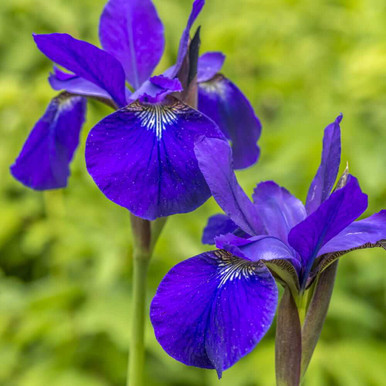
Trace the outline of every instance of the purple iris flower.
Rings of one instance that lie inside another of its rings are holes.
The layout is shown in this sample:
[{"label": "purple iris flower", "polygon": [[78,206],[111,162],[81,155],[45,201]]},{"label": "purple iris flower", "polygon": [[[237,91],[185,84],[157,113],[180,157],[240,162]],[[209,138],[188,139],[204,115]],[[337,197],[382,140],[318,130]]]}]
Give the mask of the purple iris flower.
[{"label": "purple iris flower", "polygon": [[86,97],[102,101],[118,110],[101,121],[90,131],[86,145],[86,162],[88,171],[101,191],[112,201],[128,209],[137,216],[151,220],[159,217],[194,210],[209,198],[210,191],[198,165],[194,150],[194,143],[197,137],[227,138],[233,143],[235,168],[245,168],[258,160],[259,149],[256,143],[260,135],[261,125],[250,104],[237,87],[222,75],[218,74],[224,61],[224,55],[217,52],[207,53],[198,59],[198,43],[196,57],[191,53],[190,30],[204,5],[205,0],[195,0],[188,21],[181,37],[176,64],[160,75],[151,76],[164,51],[164,29],[151,0],[110,0],[106,5],[100,18],[99,35],[103,49],[61,33],[34,35],[34,40],[41,52],[67,72],[55,66],[48,80],[54,90],[65,90],[50,103],[45,114],[37,122],[11,169],[13,176],[25,185],[36,190],[52,189],[65,187],[70,173],[69,166],[79,141],[79,136],[86,112]]},{"label": "purple iris flower", "polygon": [[[356,178],[345,172],[333,190],[339,167],[341,150],[340,133],[341,115],[325,129],[321,164],[311,184],[305,205],[286,190],[271,181],[258,183],[251,202],[239,185],[232,169],[231,150],[225,142],[215,139],[204,138],[196,144],[196,153],[200,167],[217,202],[226,214],[211,217],[205,230],[203,240],[216,243],[217,250],[206,252],[182,262],[171,269],[161,283],[151,305],[151,318],[157,339],[168,354],[187,365],[216,369],[219,375],[243,356],[251,351],[268,330],[274,318],[278,300],[278,291],[274,278],[290,288],[295,297],[301,296],[304,291],[323,270],[340,256],[355,249],[382,246],[382,240],[386,239],[386,209],[360,221],[354,221],[367,209],[367,197],[361,190]],[[214,158],[213,148],[222,156]]]}]

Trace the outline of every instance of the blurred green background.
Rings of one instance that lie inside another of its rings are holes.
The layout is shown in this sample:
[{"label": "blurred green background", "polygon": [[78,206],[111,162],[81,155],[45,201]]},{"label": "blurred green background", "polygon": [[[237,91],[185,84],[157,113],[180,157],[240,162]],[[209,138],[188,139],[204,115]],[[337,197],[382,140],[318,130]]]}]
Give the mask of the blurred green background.
[{"label": "blurred green background", "polygon": [[[104,0],[2,0],[0,4],[0,359],[0,386],[121,386],[125,381],[130,318],[131,264],[131,241],[128,212],[109,201],[99,192],[86,171],[84,157],[84,141],[90,128],[111,110],[93,101],[88,104],[88,117],[72,167],[68,189],[46,193],[32,192],[11,178],[8,170],[33,125],[54,95],[46,80],[52,64],[35,47],[30,33],[66,32],[96,44],[98,21]],[[349,161],[351,172],[359,178],[364,191],[370,194],[368,215],[385,207],[386,193],[385,171],[386,163],[386,3],[382,0],[208,0],[199,22],[202,26],[202,50],[222,50],[227,56],[224,71],[249,97],[263,123],[262,154],[258,165],[237,174],[242,185],[250,194],[257,181],[274,179],[303,200],[320,159],[323,128],[342,112],[343,161]],[[342,259],[328,317],[306,379],[307,386],[328,385],[386,386],[385,361],[385,251],[365,250],[348,255]],[[163,276],[175,263],[206,250],[200,243],[201,232],[208,216],[220,210],[211,199],[195,213],[175,216],[169,220],[150,267],[148,290],[149,303]],[[149,321],[146,336],[147,352],[146,385],[220,385],[214,372],[187,367],[168,357],[156,342]],[[273,327],[256,349],[224,374],[221,385],[274,386],[274,344]],[[166,29],[166,53],[158,68],[165,69],[175,60],[180,31],[184,28],[191,0],[155,0]]]}]

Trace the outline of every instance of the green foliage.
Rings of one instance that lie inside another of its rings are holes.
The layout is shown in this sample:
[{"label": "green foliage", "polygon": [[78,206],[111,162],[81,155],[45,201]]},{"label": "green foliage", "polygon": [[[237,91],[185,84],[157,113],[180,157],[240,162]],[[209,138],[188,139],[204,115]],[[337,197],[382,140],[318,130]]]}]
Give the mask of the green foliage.
[{"label": "green foliage", "polygon": [[[8,170],[29,131],[54,94],[46,80],[51,64],[34,46],[30,33],[65,32],[97,44],[97,20],[104,4],[104,0],[2,0],[0,7],[0,303],[0,384],[6,386],[118,386],[124,384],[130,323],[131,247],[128,212],[107,200],[98,190],[86,172],[84,157],[84,141],[90,128],[109,112],[108,108],[91,101],[81,146],[72,165],[72,176],[67,190],[41,193],[28,190],[12,179]],[[248,95],[263,123],[264,129],[261,141],[262,155],[258,165],[238,173],[241,184],[249,193],[257,181],[273,179],[303,199],[320,159],[322,129],[343,111],[343,160],[349,160],[351,170],[371,197],[368,214],[381,209],[386,202],[385,165],[386,84],[384,78],[386,64],[385,21],[386,2],[379,0],[209,0],[201,18],[203,50],[223,50],[227,56],[224,72]],[[384,360],[384,293],[385,273],[384,250],[370,250],[352,253],[341,261],[331,307],[319,346],[311,363],[306,381],[310,385],[385,385]],[[149,282],[149,302],[164,274],[177,262],[206,250],[200,243],[201,231],[209,215],[220,211],[212,199],[194,213],[176,216],[169,220],[150,267]],[[148,321],[146,385],[219,385],[214,372],[187,367],[168,357],[158,345]],[[272,328],[258,348],[225,373],[221,385],[274,385],[274,361],[273,332]],[[182,31],[190,6],[191,0],[156,0],[156,4],[165,23],[167,38],[166,56],[159,65],[163,69],[172,63],[176,55],[179,36],[174,32]]]}]

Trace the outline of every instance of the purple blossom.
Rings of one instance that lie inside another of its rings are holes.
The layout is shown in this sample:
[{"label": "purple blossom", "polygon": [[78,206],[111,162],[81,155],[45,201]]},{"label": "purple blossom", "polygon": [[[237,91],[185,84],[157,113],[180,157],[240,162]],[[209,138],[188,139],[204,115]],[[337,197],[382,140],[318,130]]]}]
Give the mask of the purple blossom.
[{"label": "purple blossom", "polygon": [[[235,168],[244,168],[257,161],[259,154],[257,143],[261,130],[261,125],[248,101],[232,82],[219,73],[225,58],[221,53],[207,53],[195,61],[190,56],[190,30],[205,4],[205,0],[195,0],[180,41],[176,63],[161,75],[151,76],[164,51],[164,29],[151,0],[109,0],[100,17],[99,32],[102,49],[63,33],[34,35],[35,42],[40,51],[66,71],[55,66],[49,77],[50,86],[56,90],[65,90],[66,94],[52,101],[46,113],[36,124],[11,169],[15,178],[30,188],[43,190],[66,187],[69,174],[69,165],[78,143],[80,130],[85,118],[85,97],[99,100],[119,110],[100,121],[90,132],[86,144],[86,162],[88,171],[101,191],[112,201],[128,209],[137,216],[151,220],[159,217],[193,210],[209,199],[210,191],[198,165],[194,150],[195,139],[202,136],[221,139],[227,138],[233,143]],[[190,82],[198,82],[198,112],[193,100],[191,107],[182,101],[190,86]],[[182,75],[188,71],[189,76],[184,80]]]},{"label": "purple blossom", "polygon": [[[166,276],[161,283],[151,305],[151,318],[158,341],[169,355],[188,365],[216,369],[219,375],[243,356],[251,351],[268,330],[274,317],[278,299],[278,293],[274,276],[291,289],[295,296],[299,296],[325,268],[340,256],[355,249],[384,246],[382,240],[386,239],[386,209],[363,220],[355,221],[367,208],[367,197],[361,190],[356,178],[345,172],[333,190],[339,167],[341,150],[340,133],[341,115],[325,129],[321,164],[311,185],[305,206],[287,190],[270,181],[259,183],[254,191],[252,203],[238,184],[232,168],[231,150],[223,140],[203,138],[197,142],[195,149],[199,164],[214,197],[226,215],[217,215],[210,218],[202,239],[208,242],[214,241],[218,249],[191,258],[175,266]],[[216,156],[215,148],[222,157]]]}]

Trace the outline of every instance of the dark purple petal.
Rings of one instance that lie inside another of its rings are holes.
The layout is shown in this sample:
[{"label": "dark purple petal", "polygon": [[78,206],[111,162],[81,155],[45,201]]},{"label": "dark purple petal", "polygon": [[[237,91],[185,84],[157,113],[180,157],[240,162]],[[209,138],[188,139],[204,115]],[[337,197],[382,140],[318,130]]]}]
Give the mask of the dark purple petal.
[{"label": "dark purple petal", "polygon": [[164,216],[192,211],[206,201],[210,197],[210,192],[198,166],[193,147],[197,137],[204,136],[222,138],[222,134],[214,123],[199,112],[173,98],[169,98],[162,104],[153,105],[136,102],[110,115],[97,124],[90,132],[86,145],[86,163],[89,172],[100,189],[110,200],[128,209],[137,216],[151,220]]},{"label": "dark purple petal", "polygon": [[245,232],[250,235],[260,235],[266,233],[260,219],[256,208],[241,188],[238,183],[232,167],[232,153],[228,144],[224,141],[216,139],[205,138],[195,144],[195,153],[201,170],[208,184],[213,196],[219,205],[229,217],[233,221]]},{"label": "dark purple petal", "polygon": [[106,91],[119,106],[126,106],[125,83],[125,78],[124,71],[118,60],[108,53],[86,42],[75,39],[67,34],[54,33],[50,34],[34,35],[34,39],[39,49],[50,59],[54,62],[62,66],[76,75],[93,83]]},{"label": "dark purple petal", "polygon": [[[325,201],[321,204],[319,208],[310,215],[303,221],[294,227],[289,234],[288,240],[291,246],[299,253],[302,258],[304,268],[307,276],[318,253],[325,244],[347,227],[367,209],[367,196],[361,190],[356,178],[350,175],[347,182],[346,186],[336,191]],[[302,280],[306,280],[305,276]]]},{"label": "dark purple petal", "polygon": [[252,350],[268,330],[272,322],[277,304],[278,292],[273,278],[267,268],[257,263],[253,263],[233,256],[224,251],[215,251],[202,254],[187,260],[172,268],[162,281],[152,302],[150,314],[157,340],[169,355],[185,364],[205,368],[215,368],[220,378],[222,372]]},{"label": "dark purple petal", "polygon": [[220,52],[209,52],[204,54],[200,57],[198,61],[198,65],[197,82],[204,82],[208,81],[214,77],[221,69],[225,60],[225,55]]},{"label": "dark purple petal", "polygon": [[170,90],[172,92],[178,92],[183,90],[183,88],[178,78],[171,79],[162,75],[158,75],[160,76],[153,76],[150,80],[153,84],[164,89]]},{"label": "dark purple petal", "polygon": [[386,210],[382,210],[382,211],[362,220],[354,222],[342,231],[322,247],[318,254],[320,255],[348,250],[365,246],[367,244],[375,244],[380,241],[386,239]]},{"label": "dark purple petal", "polygon": [[300,222],[306,218],[306,211],[302,202],[295,197],[289,192],[272,181],[268,181],[258,184],[254,191],[253,198],[255,205],[269,235],[274,236],[282,240],[283,242],[288,243],[288,234],[291,229]]},{"label": "dark purple petal", "polygon": [[25,185],[33,189],[42,190],[61,188],[66,186],[68,177],[70,173],[69,166],[76,148],[78,146],[80,130],[85,120],[86,102],[84,98],[77,96],[71,96],[67,94],[62,94],[52,100],[45,113],[35,125],[24,145],[21,152],[15,162],[11,167],[11,172],[14,177]]},{"label": "dark purple petal", "polygon": [[261,133],[261,124],[254,112],[253,108],[249,102],[239,89],[230,81],[221,75],[216,75],[212,80],[199,84],[198,93],[198,109],[216,122],[227,138],[231,140],[232,146],[234,165],[234,169],[241,169],[252,165],[258,160],[260,152],[257,142]]},{"label": "dark purple petal", "polygon": [[218,214],[210,217],[206,226],[204,229],[202,237],[202,244],[214,244],[214,238],[220,235],[234,232],[238,227],[229,217],[223,214]]},{"label": "dark purple petal", "polygon": [[321,203],[327,199],[331,192],[338,174],[341,155],[341,142],[340,123],[343,117],[341,113],[335,121],[326,127],[324,132],[322,158],[321,163],[309,189],[306,202],[306,209],[308,214],[312,213],[318,208]]},{"label": "dark purple petal", "polygon": [[109,0],[104,9],[100,21],[99,34],[101,43],[104,49],[120,61],[125,71],[128,82],[136,89],[146,80],[150,77],[161,57],[164,49],[164,29],[161,21],[151,0]]},{"label": "dark purple petal", "polygon": [[54,69],[54,73],[51,73],[49,77],[49,82],[51,86],[55,91],[64,90],[70,93],[89,97],[104,98],[110,99],[111,98],[108,92],[89,81],[74,74],[65,73],[59,69],[55,65]]}]

